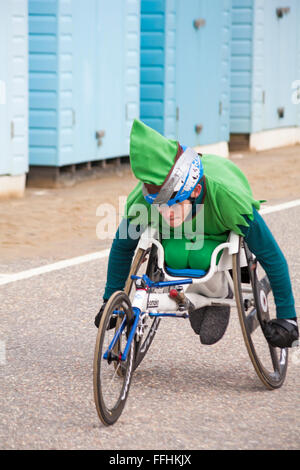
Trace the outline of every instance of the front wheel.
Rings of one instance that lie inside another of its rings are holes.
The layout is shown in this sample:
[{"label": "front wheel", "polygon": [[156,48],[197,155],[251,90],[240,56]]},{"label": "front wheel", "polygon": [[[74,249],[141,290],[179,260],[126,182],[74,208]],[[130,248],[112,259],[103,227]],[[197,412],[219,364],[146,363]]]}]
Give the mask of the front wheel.
[{"label": "front wheel", "polygon": [[[98,331],[94,356],[93,376],[94,390],[94,397],[97,411],[100,419],[106,425],[111,425],[116,422],[123,410],[127,399],[132,376],[135,354],[135,340],[132,341],[125,361],[121,359],[124,352],[130,330],[132,327],[133,314],[130,301],[127,295],[123,291],[118,291],[113,294],[107,303],[102,316]],[[112,323],[116,325],[114,328],[110,328]]]},{"label": "front wheel", "polygon": [[[131,302],[133,299],[136,291],[134,282],[131,278],[132,275],[136,275],[141,276],[145,274],[153,281],[157,281],[161,280],[161,274],[157,267],[157,248],[154,244],[146,250],[139,248],[133,261],[127,282],[124,289],[126,293],[130,298]],[[151,345],[160,323],[160,318],[156,317],[152,320],[148,316],[144,316],[142,327],[144,334],[137,343],[136,341],[136,347],[134,369],[138,367],[147,353]]]}]

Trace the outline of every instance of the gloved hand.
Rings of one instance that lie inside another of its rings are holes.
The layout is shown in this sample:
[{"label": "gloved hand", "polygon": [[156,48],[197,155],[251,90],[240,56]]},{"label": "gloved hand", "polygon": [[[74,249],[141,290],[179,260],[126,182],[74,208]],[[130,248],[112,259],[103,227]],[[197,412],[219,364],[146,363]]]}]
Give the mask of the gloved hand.
[{"label": "gloved hand", "polygon": [[[102,316],[103,313],[107,303],[107,300],[104,300],[104,302],[101,307],[98,313],[95,318],[94,323],[97,328],[99,328],[99,326]],[[117,318],[115,317],[111,317],[108,325],[107,330],[111,329],[116,327]]]},{"label": "gloved hand", "polygon": [[99,326],[103,312],[105,308],[107,301],[104,301],[104,302],[101,307],[98,313],[95,318],[94,323],[97,328],[99,328]]},{"label": "gloved hand", "polygon": [[298,327],[296,319],[295,320],[279,319],[275,319],[265,323],[264,334],[266,338],[270,345],[274,347],[285,348],[292,347],[293,343],[299,338],[299,334]]}]

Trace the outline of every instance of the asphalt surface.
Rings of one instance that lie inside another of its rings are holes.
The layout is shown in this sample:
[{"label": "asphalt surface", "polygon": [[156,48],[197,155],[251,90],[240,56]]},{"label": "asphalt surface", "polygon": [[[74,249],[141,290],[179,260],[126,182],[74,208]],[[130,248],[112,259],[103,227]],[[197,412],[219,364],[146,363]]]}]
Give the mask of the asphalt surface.
[{"label": "asphalt surface", "polygon": [[[121,417],[115,425],[107,428],[99,421],[94,403],[92,370],[94,349],[97,331],[92,322],[99,308],[104,287],[107,259],[91,262],[1,286],[0,375],[0,449],[155,449],[159,450],[228,449],[300,449],[300,409],[299,405],[300,367],[300,354],[295,351],[291,353],[286,381],[280,390],[269,391],[261,384],[248,357],[235,310],[231,312],[230,324],[223,339],[213,346],[203,346],[191,329],[188,320],[164,319],[148,354],[134,375],[127,404]],[[264,216],[288,260],[298,312],[300,304],[300,276],[299,235],[300,207]],[[32,267],[13,264],[11,273]],[[0,273],[4,272],[5,265],[0,265]]]}]

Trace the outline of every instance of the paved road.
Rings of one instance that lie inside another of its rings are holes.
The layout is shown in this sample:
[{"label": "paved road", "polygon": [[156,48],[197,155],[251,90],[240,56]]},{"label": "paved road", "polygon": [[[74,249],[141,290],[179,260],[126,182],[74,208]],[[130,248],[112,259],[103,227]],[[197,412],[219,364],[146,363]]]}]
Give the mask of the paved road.
[{"label": "paved road", "polygon": [[[237,318],[233,310],[226,336],[214,346],[202,346],[190,328],[188,321],[169,319],[163,321],[148,355],[135,374],[126,408],[119,421],[108,429],[99,422],[93,400],[92,367],[96,330],[92,323],[104,289],[106,260],[100,260],[53,272],[0,287],[1,303],[0,364],[0,449],[7,449],[203,449],[297,449],[300,445],[300,409],[299,405],[300,367],[300,355],[294,352],[291,356],[286,382],[281,389],[274,391],[265,390],[256,375],[246,352]],[[298,310],[300,303],[300,276],[299,235],[300,207],[265,216],[289,262]]]}]

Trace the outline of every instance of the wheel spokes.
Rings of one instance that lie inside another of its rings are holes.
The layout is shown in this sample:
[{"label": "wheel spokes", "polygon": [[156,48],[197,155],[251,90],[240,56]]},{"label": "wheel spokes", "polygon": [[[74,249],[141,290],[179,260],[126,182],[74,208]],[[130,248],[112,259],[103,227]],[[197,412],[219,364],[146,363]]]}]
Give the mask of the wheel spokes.
[{"label": "wheel spokes", "polygon": [[288,358],[288,351],[273,347],[269,345],[264,334],[264,324],[276,315],[276,307],[268,277],[260,264],[253,256],[244,242],[240,238],[240,246],[245,248],[247,262],[250,282],[243,282],[241,274],[240,259],[238,255],[233,257],[233,278],[238,311],[245,343],[251,360],[259,377],[267,388],[271,389],[278,388],[283,384],[287,370]]},{"label": "wheel spokes", "polygon": [[[128,345],[128,337],[131,321],[133,314],[130,301],[126,293],[118,290],[109,300],[104,311],[102,319],[100,323],[96,344],[94,359],[94,394],[96,407],[101,421],[106,425],[111,425],[118,419],[125,405],[131,379],[133,359],[135,349],[134,340]],[[121,360],[127,346],[128,352],[125,360]]]},{"label": "wheel spokes", "polygon": [[260,323],[257,316],[257,310],[254,308],[246,317],[246,326],[250,334],[252,334],[260,325]]}]

